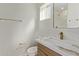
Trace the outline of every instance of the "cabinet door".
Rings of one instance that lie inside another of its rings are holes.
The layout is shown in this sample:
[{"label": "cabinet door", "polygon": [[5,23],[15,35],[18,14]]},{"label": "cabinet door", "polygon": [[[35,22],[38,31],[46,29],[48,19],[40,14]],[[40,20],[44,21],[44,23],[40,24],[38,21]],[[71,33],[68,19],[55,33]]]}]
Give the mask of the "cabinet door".
[{"label": "cabinet door", "polygon": [[61,56],[61,55],[50,49],[43,45],[39,43],[38,42],[38,47],[37,56]]}]

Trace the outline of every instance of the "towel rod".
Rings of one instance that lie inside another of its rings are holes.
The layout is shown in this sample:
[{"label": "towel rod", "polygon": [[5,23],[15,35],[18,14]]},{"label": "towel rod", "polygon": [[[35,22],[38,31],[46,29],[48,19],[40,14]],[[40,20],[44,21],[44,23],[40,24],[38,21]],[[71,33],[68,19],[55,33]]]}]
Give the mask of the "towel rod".
[{"label": "towel rod", "polygon": [[22,22],[22,20],[18,20],[10,19],[0,18],[0,20],[4,20],[7,21],[8,20],[13,21]]}]

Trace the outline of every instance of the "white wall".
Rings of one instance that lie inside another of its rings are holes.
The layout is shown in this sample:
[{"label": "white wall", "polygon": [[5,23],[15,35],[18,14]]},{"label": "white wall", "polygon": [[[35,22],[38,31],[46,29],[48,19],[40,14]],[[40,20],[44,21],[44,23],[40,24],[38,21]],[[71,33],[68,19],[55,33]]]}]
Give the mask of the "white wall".
[{"label": "white wall", "polygon": [[40,34],[43,38],[43,36],[47,36],[51,33],[49,32],[52,32],[53,26],[53,21],[51,19],[47,19],[49,20],[40,21],[39,30],[39,36]]},{"label": "white wall", "polygon": [[[37,25],[36,21],[37,23],[36,18],[37,20],[36,16],[37,14],[36,5],[34,4],[18,4],[14,3],[16,4],[0,4],[0,17],[3,18],[8,18],[17,20],[21,20],[24,22],[19,22],[5,21],[0,22],[0,55],[23,55],[25,51],[25,49],[29,47],[29,46],[33,44],[35,38],[34,34],[35,34],[37,30],[36,29],[36,23]],[[23,45],[18,44],[20,43]]]},{"label": "white wall", "polygon": [[[53,31],[50,29],[53,29],[53,19],[52,21],[53,17],[53,13],[52,11],[51,13],[51,19],[40,20],[39,23],[39,35],[43,37],[44,36],[48,36],[48,34],[51,34],[49,33]],[[51,7],[53,7],[53,4],[51,4]],[[53,11],[53,8],[51,8],[52,10]],[[45,3],[44,7],[46,5]],[[42,4],[41,3],[41,5],[42,5]],[[39,13],[40,13],[40,12],[39,11]]]}]

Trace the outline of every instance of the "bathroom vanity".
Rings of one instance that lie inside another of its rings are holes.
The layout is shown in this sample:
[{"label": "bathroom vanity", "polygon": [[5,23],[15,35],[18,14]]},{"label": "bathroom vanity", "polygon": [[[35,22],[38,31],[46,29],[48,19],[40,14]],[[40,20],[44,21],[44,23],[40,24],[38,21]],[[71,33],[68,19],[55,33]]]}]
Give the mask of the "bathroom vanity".
[{"label": "bathroom vanity", "polygon": [[72,42],[65,40],[58,40],[54,38],[42,38],[44,39],[39,39],[35,40],[37,41],[38,50],[37,48],[37,56],[79,56],[79,49],[78,42],[74,43],[76,41],[70,41]]}]

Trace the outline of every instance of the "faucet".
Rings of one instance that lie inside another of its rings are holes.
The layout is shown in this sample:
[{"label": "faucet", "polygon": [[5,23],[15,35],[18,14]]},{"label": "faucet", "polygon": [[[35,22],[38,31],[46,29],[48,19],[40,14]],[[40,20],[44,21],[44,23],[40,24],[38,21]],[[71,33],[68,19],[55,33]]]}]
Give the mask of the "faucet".
[{"label": "faucet", "polygon": [[64,37],[63,32],[58,33],[60,34],[60,38],[62,41]]}]

